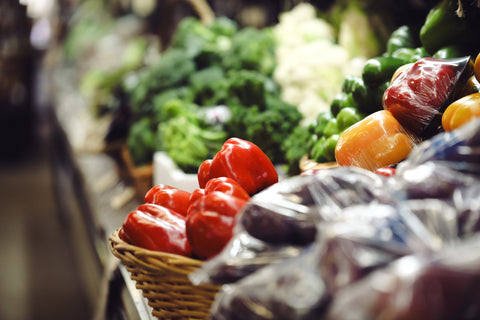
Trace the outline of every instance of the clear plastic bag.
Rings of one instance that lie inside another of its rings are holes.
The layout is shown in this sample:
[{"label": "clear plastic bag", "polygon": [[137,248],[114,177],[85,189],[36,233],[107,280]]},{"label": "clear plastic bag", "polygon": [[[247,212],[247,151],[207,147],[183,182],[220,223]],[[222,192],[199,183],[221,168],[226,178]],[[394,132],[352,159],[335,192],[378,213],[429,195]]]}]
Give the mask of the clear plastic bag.
[{"label": "clear plastic bag", "polygon": [[[295,187],[284,191],[282,184],[252,200],[251,205],[269,207],[272,218],[277,212],[275,206],[291,208],[293,204],[303,204],[295,210],[283,212],[296,213],[291,218],[302,212],[313,218],[316,228],[314,242],[293,246],[281,236],[261,240],[246,233],[240,223],[236,237],[247,236],[259,245],[258,251],[242,257],[239,263],[247,272],[222,288],[212,306],[211,317],[216,320],[233,319],[346,319],[353,320],[376,319],[389,320],[412,319],[480,319],[480,198],[480,160],[480,119],[450,133],[443,133],[420,145],[404,163],[398,167],[396,175],[386,178],[360,168],[344,167],[320,171]],[[236,257],[231,246],[219,256],[214,267],[202,270],[211,277],[221,275],[224,267]],[[269,257],[273,249],[262,245],[273,245],[293,254]],[[264,254],[265,259],[260,268],[252,268],[252,261]],[[237,252],[243,252],[238,245]]]},{"label": "clear plastic bag", "polygon": [[[229,319],[320,319],[339,289],[347,287],[374,271],[404,256],[419,252],[435,252],[436,242],[430,241],[441,234],[424,227],[408,208],[398,208],[394,205],[372,204],[353,206],[345,209],[344,219],[336,221],[324,221],[319,224],[319,236],[315,243],[304,250],[296,257],[283,260],[275,264],[271,264],[232,284],[223,287],[218,294],[211,311],[212,319],[220,320]],[[429,215],[426,211],[424,219],[429,221]]]},{"label": "clear plastic bag", "polygon": [[307,186],[316,178],[312,176],[297,176],[282,181],[259,193],[253,197],[239,214],[232,238],[218,255],[203,263],[202,267],[190,275],[190,279],[194,284],[209,283],[221,284],[234,282],[255,271],[269,264],[288,257],[297,256],[304,247],[314,241],[317,233],[316,224],[319,217],[316,205]]},{"label": "clear plastic bag", "polygon": [[417,146],[405,161],[398,165],[394,179],[390,180],[392,189],[396,190],[398,197],[421,199],[426,198],[448,198],[452,196],[453,192],[457,189],[478,184],[480,180],[480,119],[473,121],[454,131],[441,133]]},{"label": "clear plastic bag", "polygon": [[357,320],[369,320],[374,319],[391,320],[410,319],[408,320],[480,319],[480,238],[475,237],[436,253],[422,253],[401,258],[396,261],[386,268],[379,269],[358,282],[337,291],[329,310],[328,315],[325,319],[332,320],[342,319]]},{"label": "clear plastic bag", "polygon": [[386,200],[388,196],[383,187],[384,182],[383,178],[369,171],[355,167],[326,169],[312,176],[298,176],[286,179],[263,191],[253,197],[239,215],[237,221],[232,238],[220,254],[205,262],[200,269],[193,273],[190,277],[194,284],[208,283],[221,284],[234,282],[271,263],[275,263],[285,258],[297,256],[303,248],[314,242],[318,234],[317,224],[322,221],[335,220],[340,219],[342,210],[352,205],[368,203],[378,198]]}]

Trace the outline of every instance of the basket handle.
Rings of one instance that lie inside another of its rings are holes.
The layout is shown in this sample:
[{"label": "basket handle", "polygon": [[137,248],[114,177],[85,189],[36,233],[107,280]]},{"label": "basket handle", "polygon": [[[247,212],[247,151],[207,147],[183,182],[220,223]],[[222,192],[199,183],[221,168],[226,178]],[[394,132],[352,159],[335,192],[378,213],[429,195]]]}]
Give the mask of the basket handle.
[{"label": "basket handle", "polygon": [[215,19],[215,14],[214,12],[206,0],[183,0],[186,2],[190,4],[197,14],[198,15],[201,22],[206,25],[210,25]]}]

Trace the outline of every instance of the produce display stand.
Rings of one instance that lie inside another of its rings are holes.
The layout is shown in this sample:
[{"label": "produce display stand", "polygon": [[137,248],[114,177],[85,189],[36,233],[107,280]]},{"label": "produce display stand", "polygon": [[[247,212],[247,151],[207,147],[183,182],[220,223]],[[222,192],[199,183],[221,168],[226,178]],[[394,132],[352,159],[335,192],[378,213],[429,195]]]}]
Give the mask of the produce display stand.
[{"label": "produce display stand", "polygon": [[[96,312],[97,318],[121,314],[128,319],[206,319],[220,286],[212,285],[193,285],[188,276],[203,265],[203,261],[172,254],[147,250],[130,244],[120,239],[119,230],[128,214],[142,204],[144,195],[154,185],[160,183],[159,179],[155,179],[154,164],[139,167],[135,166],[124,143],[94,152],[77,152],[70,160],[73,167],[78,167],[82,185],[76,187],[85,190],[84,208],[91,219],[89,234],[92,238],[93,250],[98,257],[104,273],[100,285],[100,292]],[[203,23],[208,24],[215,17],[206,1],[184,0],[192,6]],[[334,168],[338,166],[337,162],[318,163],[305,156],[300,160],[300,172]],[[65,108],[65,100],[58,103]],[[63,126],[68,129],[68,122]],[[197,186],[193,184],[192,190]]]}]

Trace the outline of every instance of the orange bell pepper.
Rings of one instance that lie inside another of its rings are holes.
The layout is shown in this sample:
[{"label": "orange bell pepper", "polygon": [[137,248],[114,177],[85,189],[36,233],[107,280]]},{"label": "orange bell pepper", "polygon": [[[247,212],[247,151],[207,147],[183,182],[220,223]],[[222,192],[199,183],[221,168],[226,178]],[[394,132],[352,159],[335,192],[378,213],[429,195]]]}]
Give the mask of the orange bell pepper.
[{"label": "orange bell pepper", "polygon": [[340,135],[335,152],[336,161],[341,166],[357,166],[372,171],[395,164],[406,158],[414,146],[415,140],[411,134],[407,132],[393,116],[391,112],[387,110],[380,110],[370,115],[347,129]]},{"label": "orange bell pepper", "polygon": [[445,131],[449,131],[457,129],[471,120],[475,118],[480,117],[480,93],[475,93],[463,97],[455,101],[448,106],[442,116],[442,125]]}]

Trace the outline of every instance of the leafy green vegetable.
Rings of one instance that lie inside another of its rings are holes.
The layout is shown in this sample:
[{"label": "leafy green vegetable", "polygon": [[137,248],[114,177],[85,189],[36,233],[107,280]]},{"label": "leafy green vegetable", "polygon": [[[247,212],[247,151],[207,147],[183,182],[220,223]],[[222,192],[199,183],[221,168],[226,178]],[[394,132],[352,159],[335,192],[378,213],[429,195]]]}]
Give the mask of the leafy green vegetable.
[{"label": "leafy green vegetable", "polygon": [[237,105],[250,106],[254,105],[258,106],[260,110],[264,110],[266,105],[266,101],[268,82],[269,79],[264,75],[256,71],[246,70],[230,70],[228,74],[228,83],[227,94],[229,98],[228,105]]},{"label": "leafy green vegetable", "polygon": [[153,155],[155,148],[155,130],[153,121],[149,118],[145,117],[133,123],[130,128],[127,139],[127,148],[130,154],[132,161],[136,166],[140,166],[148,164],[152,162]]},{"label": "leafy green vegetable", "polygon": [[172,159],[184,172],[191,173],[196,173],[201,163],[208,158],[212,158],[215,153],[219,151],[226,139],[226,135],[224,131],[202,127],[198,118],[190,117],[174,117],[169,120],[159,124],[157,134],[157,140],[160,145],[161,150],[165,150]]},{"label": "leafy green vegetable", "polygon": [[250,28],[240,29],[232,38],[232,42],[231,47],[227,55],[224,56],[224,64],[227,69],[246,70],[255,70],[267,75],[272,75],[274,69],[276,64],[275,55],[275,38],[271,30],[267,28],[261,29]]},{"label": "leafy green vegetable", "polygon": [[155,117],[156,123],[160,123],[165,121],[169,121],[170,119],[178,117],[191,118],[197,118],[197,108],[199,107],[192,102],[186,100],[182,100],[177,98],[178,99],[171,99],[167,101],[156,110]]},{"label": "leafy green vegetable", "polygon": [[227,96],[227,83],[225,74],[222,68],[218,66],[212,66],[193,73],[190,77],[190,84],[195,96],[195,103],[202,106],[212,106],[226,103]]},{"label": "leafy green vegetable", "polygon": [[220,65],[223,57],[231,47],[231,37],[237,32],[238,27],[234,21],[224,17],[216,19],[211,26],[207,26],[197,19],[192,17],[186,17],[180,21],[171,43],[171,49],[180,49],[186,52],[194,62],[197,70],[199,70],[214,65]]},{"label": "leafy green vegetable", "polygon": [[175,50],[167,50],[161,57],[156,64],[143,69],[138,78],[138,83],[130,93],[132,114],[143,116],[151,113],[153,108],[152,101],[154,95],[162,91],[173,87],[184,86],[188,84],[188,78],[195,70],[195,66],[185,51],[177,49]]},{"label": "leafy green vegetable", "polygon": [[290,175],[295,175],[300,173],[300,161],[302,157],[308,153],[308,143],[313,133],[312,126],[299,125],[294,128],[292,132],[281,145],[282,151],[284,152],[287,163],[287,173]]},{"label": "leafy green vegetable", "polygon": [[273,163],[286,163],[285,153],[282,150],[282,144],[296,127],[298,126],[302,117],[296,106],[291,105],[284,102],[277,95],[266,95],[266,107],[263,111],[256,105],[248,107],[235,105],[231,107],[232,113],[231,119],[227,122],[226,129],[229,136],[234,136],[251,141],[258,145]]}]

